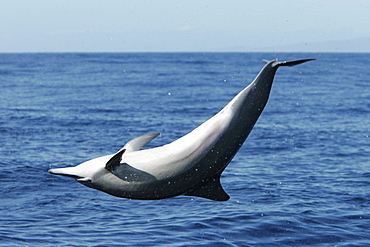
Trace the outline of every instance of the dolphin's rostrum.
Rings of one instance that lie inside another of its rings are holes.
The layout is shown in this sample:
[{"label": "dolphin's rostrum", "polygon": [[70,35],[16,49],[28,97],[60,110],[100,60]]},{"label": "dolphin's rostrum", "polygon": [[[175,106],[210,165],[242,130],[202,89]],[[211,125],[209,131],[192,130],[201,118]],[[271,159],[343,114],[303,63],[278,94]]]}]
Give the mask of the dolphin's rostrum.
[{"label": "dolphin's rostrum", "polygon": [[149,149],[141,150],[145,145],[159,135],[159,133],[152,133],[140,136],[130,141],[120,150],[115,154],[99,157],[85,162],[75,167],[57,168],[48,170],[52,174],[61,175],[73,177],[79,182],[89,187],[94,188],[115,196],[136,199],[162,199],[181,195],[196,196],[218,201],[225,201],[229,199],[229,195],[225,192],[220,183],[221,174],[237,152],[248,136],[263,110],[268,100],[274,77],[277,70],[280,66],[292,66],[309,61],[314,59],[297,60],[281,62],[275,61],[264,61],[267,63],[252,82],[231,100],[221,111],[188,134],[166,145]]}]

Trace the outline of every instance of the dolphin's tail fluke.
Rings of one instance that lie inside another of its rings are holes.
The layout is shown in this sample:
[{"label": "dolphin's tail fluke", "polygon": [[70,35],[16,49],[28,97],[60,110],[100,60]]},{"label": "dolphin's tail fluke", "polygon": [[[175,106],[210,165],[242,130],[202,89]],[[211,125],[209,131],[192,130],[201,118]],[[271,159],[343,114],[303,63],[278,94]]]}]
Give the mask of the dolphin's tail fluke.
[{"label": "dolphin's tail fluke", "polygon": [[315,59],[302,59],[298,60],[286,61],[280,62],[276,60],[272,61],[264,60],[262,60],[266,63],[274,62],[273,63],[274,68],[276,66],[280,67],[281,66],[293,66],[303,63],[308,62],[306,61],[317,60]]},{"label": "dolphin's tail fluke", "polygon": [[295,60],[289,61],[279,62],[279,64],[277,65],[282,66],[294,66],[299,64],[304,63],[308,61],[314,60],[316,59],[302,59],[300,60]]}]

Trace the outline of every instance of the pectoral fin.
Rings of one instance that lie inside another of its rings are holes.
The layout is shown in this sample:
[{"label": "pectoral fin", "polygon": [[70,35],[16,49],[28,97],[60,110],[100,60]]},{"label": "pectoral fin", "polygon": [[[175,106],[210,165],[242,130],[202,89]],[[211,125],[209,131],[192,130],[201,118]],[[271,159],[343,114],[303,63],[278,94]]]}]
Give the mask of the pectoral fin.
[{"label": "pectoral fin", "polygon": [[124,147],[119,150],[119,151],[123,151],[121,150],[126,149],[127,152],[136,151],[137,151],[141,149],[148,143],[158,136],[161,133],[155,132],[153,133],[146,134],[135,138],[126,143]]},{"label": "pectoral fin", "polygon": [[108,161],[106,165],[106,169],[119,178],[128,182],[141,182],[155,180],[156,178],[152,175],[148,173],[135,168],[126,163],[121,163],[123,153],[127,150],[123,149],[117,153]]},{"label": "pectoral fin", "polygon": [[220,174],[207,180],[202,183],[198,186],[197,186],[185,194],[187,196],[195,196],[213,200],[218,201],[227,201],[230,197],[224,190],[220,182]]}]

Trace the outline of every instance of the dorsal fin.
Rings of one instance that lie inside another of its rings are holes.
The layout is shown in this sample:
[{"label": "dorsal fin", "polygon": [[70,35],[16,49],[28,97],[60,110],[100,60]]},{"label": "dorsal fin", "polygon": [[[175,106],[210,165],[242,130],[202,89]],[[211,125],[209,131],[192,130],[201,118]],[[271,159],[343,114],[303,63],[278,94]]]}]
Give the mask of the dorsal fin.
[{"label": "dorsal fin", "polygon": [[220,177],[221,173],[211,178],[206,180],[198,186],[197,186],[188,192],[183,195],[189,196],[193,196],[200,197],[217,201],[225,201],[229,200],[230,196],[225,192],[220,182]]},{"label": "dorsal fin", "polygon": [[149,133],[135,138],[126,143],[124,147],[119,150],[119,152],[125,149],[126,149],[127,152],[136,151],[140,150],[141,149],[148,143],[158,136],[161,133],[155,132],[153,133]]},{"label": "dorsal fin", "polygon": [[126,163],[121,163],[123,153],[127,150],[123,149],[122,150],[115,154],[107,163],[105,168],[113,174],[120,178],[120,179],[124,180],[128,182],[139,182],[155,180],[156,178],[152,175],[148,173],[135,168]]}]

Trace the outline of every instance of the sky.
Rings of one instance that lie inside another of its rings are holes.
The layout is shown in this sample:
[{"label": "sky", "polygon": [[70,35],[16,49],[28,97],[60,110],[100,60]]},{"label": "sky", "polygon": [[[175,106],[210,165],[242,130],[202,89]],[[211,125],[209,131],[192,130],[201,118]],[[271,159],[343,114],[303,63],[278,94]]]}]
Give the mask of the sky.
[{"label": "sky", "polygon": [[15,52],[178,52],[269,51],[356,52],[370,52],[370,1],[366,0],[227,0],[222,1],[216,0],[145,0],[107,0],[103,1],[93,0],[65,0],[61,1],[41,0],[0,0],[0,53]]}]

